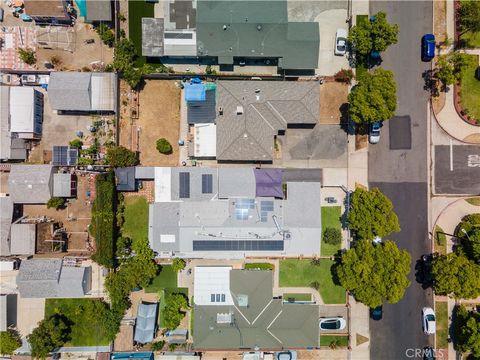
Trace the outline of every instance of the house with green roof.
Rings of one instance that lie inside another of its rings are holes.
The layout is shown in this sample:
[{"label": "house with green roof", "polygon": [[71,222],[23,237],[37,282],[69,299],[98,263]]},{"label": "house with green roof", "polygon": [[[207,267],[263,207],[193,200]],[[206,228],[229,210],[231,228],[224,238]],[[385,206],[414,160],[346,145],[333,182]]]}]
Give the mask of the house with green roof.
[{"label": "house with green roof", "polygon": [[199,350],[225,350],[248,349],[277,350],[288,348],[310,348],[319,346],[319,304],[301,304],[284,302],[281,298],[273,298],[273,271],[251,270],[235,270],[230,267],[196,267],[194,274],[194,312],[195,316],[194,329],[194,349]]}]

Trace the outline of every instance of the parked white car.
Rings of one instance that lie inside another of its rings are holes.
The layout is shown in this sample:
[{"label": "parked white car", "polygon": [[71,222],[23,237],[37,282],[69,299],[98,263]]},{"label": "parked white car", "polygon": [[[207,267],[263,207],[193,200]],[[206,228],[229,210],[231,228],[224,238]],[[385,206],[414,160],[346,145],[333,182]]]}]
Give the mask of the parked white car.
[{"label": "parked white car", "polygon": [[343,330],[346,326],[346,320],[341,317],[334,317],[330,318],[321,318],[320,320],[319,327],[321,331],[330,331]]},{"label": "parked white car", "polygon": [[346,54],[347,42],[348,35],[347,30],[340,28],[341,29],[337,29],[335,39],[335,49],[334,54],[340,56],[342,56]]},{"label": "parked white car", "polygon": [[424,333],[428,335],[432,335],[435,334],[436,330],[436,321],[435,314],[433,309],[429,307],[424,307],[422,310],[422,325]]}]

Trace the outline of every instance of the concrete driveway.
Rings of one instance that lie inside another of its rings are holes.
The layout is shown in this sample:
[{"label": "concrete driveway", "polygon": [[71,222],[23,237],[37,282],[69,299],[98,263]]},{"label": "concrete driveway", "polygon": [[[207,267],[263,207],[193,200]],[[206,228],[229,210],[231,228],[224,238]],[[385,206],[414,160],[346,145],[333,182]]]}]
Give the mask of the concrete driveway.
[{"label": "concrete driveway", "polygon": [[333,318],[340,317],[347,321],[346,327],[342,330],[331,330],[325,331],[321,330],[319,334],[327,334],[332,333],[336,334],[341,333],[348,333],[348,327],[349,329],[348,323],[349,319],[348,318],[348,310],[345,305],[341,306],[329,305],[320,305],[320,320],[323,318]]},{"label": "concrete driveway", "polygon": [[22,336],[26,336],[30,334],[37,326],[38,322],[44,319],[45,313],[45,298],[22,298],[18,295],[17,310],[17,328]]}]

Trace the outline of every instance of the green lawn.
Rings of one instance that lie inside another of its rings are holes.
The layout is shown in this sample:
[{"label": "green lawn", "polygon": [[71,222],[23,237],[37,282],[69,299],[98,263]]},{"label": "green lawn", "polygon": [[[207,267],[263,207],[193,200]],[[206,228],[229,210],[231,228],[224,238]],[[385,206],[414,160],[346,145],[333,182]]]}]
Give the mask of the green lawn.
[{"label": "green lawn", "polygon": [[319,291],[325,303],[330,304],[344,304],[346,300],[345,290],[340,286],[334,285],[332,277],[331,268],[334,263],[333,261],[324,259],[320,260],[320,265],[312,265],[310,260],[303,260],[290,259],[280,261],[280,287],[310,287],[313,281],[317,281],[319,284]]},{"label": "green lawn", "polygon": [[434,251],[439,253],[442,254],[446,254],[446,236],[443,229],[441,227],[437,226],[435,227],[434,242]]},{"label": "green lawn", "polygon": [[343,336],[325,335],[321,335],[320,338],[320,346],[329,346],[334,342],[336,343],[336,347],[347,347],[348,345],[348,336]]},{"label": "green lawn", "polygon": [[472,198],[469,198],[465,200],[467,202],[472,205],[476,206],[480,206],[480,197],[476,197]]},{"label": "green lawn", "polygon": [[129,32],[129,39],[132,40],[135,45],[136,50],[138,57],[136,62],[138,66],[144,64],[146,60],[145,57],[141,56],[142,52],[142,28],[141,19],[144,17],[154,17],[154,3],[148,3],[143,0],[128,0],[128,10]]},{"label": "green lawn", "polygon": [[283,299],[288,301],[291,298],[295,299],[293,300],[296,301],[312,301],[311,294],[299,293],[286,293],[284,294],[283,295]]},{"label": "green lawn", "polygon": [[478,56],[474,55],[469,55],[472,59],[469,63],[468,67],[462,71],[461,78],[461,102],[463,110],[467,109],[470,116],[476,119],[479,124],[480,122],[480,80],[475,78],[475,72],[478,66]]},{"label": "green lawn", "polygon": [[166,288],[169,289],[177,287],[177,273],[173,269],[171,265],[162,265],[160,273],[154,278],[149,286],[145,288],[145,293],[154,293],[159,292]]},{"label": "green lawn", "polygon": [[460,38],[462,45],[465,48],[480,48],[480,32],[474,32],[476,33],[468,32],[464,34],[460,37]]},{"label": "green lawn", "polygon": [[148,221],[149,211],[148,204],[145,198],[140,196],[136,196],[132,197],[125,197],[125,203],[124,218],[125,220],[122,229],[122,234],[124,237],[128,237],[133,240],[138,239],[144,239],[148,238]]},{"label": "green lawn", "polygon": [[274,269],[274,265],[270,263],[246,263],[244,267],[246,269],[250,269],[267,270],[272,270]]},{"label": "green lawn", "polygon": [[448,311],[447,302],[436,302],[435,305],[436,320],[437,326],[436,332],[437,346],[440,349],[444,349],[448,348],[448,341],[447,343],[448,335]]},{"label": "green lawn", "polygon": [[341,206],[326,206],[321,208],[322,235],[321,250],[321,256],[328,256],[335,255],[341,247],[341,244],[336,245],[328,244],[323,241],[323,235],[327,227],[339,229],[341,231],[341,220],[340,222],[341,214]]},{"label": "green lawn", "polygon": [[69,319],[72,324],[71,329],[71,340],[64,345],[66,346],[93,346],[108,345],[109,341],[105,335],[104,320],[107,312],[109,311],[107,305],[98,299],[46,299],[45,308],[45,318],[55,314],[62,314]]}]

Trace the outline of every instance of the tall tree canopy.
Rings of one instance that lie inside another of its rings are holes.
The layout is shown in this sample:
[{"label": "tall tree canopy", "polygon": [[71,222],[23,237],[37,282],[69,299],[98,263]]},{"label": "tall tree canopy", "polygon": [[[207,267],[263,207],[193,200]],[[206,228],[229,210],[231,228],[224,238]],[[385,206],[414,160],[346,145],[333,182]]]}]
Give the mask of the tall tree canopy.
[{"label": "tall tree canopy", "polygon": [[453,325],[454,333],[455,336],[453,337],[455,350],[462,352],[471,352],[476,359],[480,358],[480,313],[469,312],[463,305],[460,305],[455,308],[455,313]]},{"label": "tall tree canopy", "polygon": [[22,344],[21,339],[18,333],[12,330],[6,330],[8,331],[4,331],[0,332],[0,354],[5,355],[12,355],[15,350],[19,348]]},{"label": "tall tree canopy", "polygon": [[366,240],[361,240],[356,242],[355,246],[343,254],[340,263],[336,268],[336,272],[341,285],[348,290],[352,292],[357,300],[372,308],[381,305],[384,300],[390,303],[397,303],[404,295],[406,288],[411,284],[407,277],[410,272],[411,256],[406,250],[400,250],[393,241],[387,240],[382,243],[375,245],[370,241]]},{"label": "tall tree canopy", "polygon": [[393,212],[393,204],[378,188],[374,188],[369,191],[361,188],[357,188],[351,198],[351,204],[348,219],[350,229],[361,239],[372,240],[376,237],[383,237],[392,233],[400,231],[400,228],[397,215]]},{"label": "tall tree canopy", "polygon": [[468,32],[480,32],[480,1],[476,0],[460,0],[460,6],[458,10],[459,16],[459,23],[461,30],[462,34]]},{"label": "tall tree canopy", "polygon": [[44,359],[55,349],[64,345],[70,338],[70,327],[62,316],[58,315],[54,315],[49,318],[42,320],[28,337],[28,340],[31,345],[31,352],[33,357]]},{"label": "tall tree canopy", "polygon": [[390,119],[395,113],[397,100],[396,93],[396,84],[393,72],[379,68],[372,73],[367,73],[362,76],[358,84],[354,86],[348,97],[349,105],[349,114],[352,120],[356,123],[367,123],[379,122]]},{"label": "tall tree canopy", "polygon": [[107,149],[106,162],[113,167],[125,167],[134,166],[138,164],[138,157],[136,153],[122,146],[114,146],[116,147],[111,147]]}]

